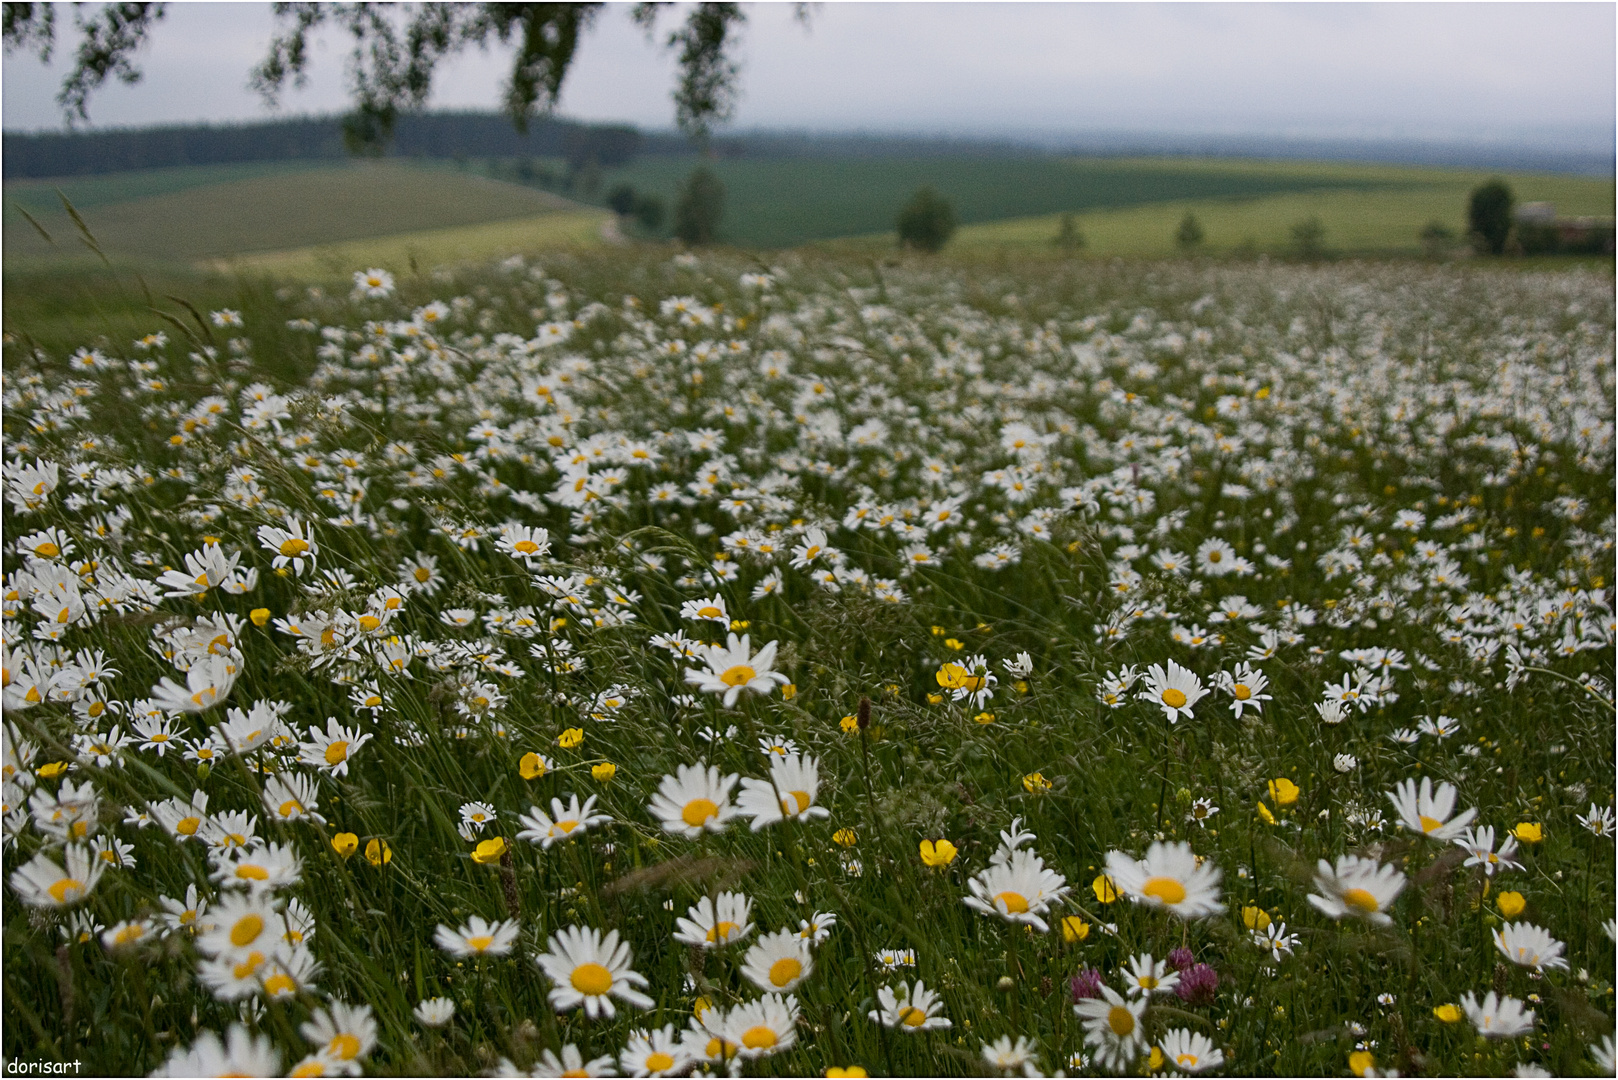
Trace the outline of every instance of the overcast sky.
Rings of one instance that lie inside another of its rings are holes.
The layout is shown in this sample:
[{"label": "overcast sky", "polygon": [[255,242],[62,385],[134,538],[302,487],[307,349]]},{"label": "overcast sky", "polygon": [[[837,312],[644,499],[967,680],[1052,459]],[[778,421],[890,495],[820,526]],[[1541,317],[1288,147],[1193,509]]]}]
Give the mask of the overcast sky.
[{"label": "overcast sky", "polygon": [[[1612,146],[1615,118],[1615,5],[1611,3],[1360,4],[824,3],[815,7],[809,28],[797,24],[788,5],[750,4],[741,51],[743,97],[732,127],[1023,135],[1118,131],[1511,141],[1594,149]],[[268,4],[174,3],[140,60],[146,78],[136,86],[109,85],[90,102],[95,126],[240,120],[345,109],[343,40],[329,33],[317,50],[310,87],[287,93],[277,114],[246,88],[247,71],[261,57],[274,27]],[[583,43],[565,89],[561,112],[580,119],[626,121],[650,128],[672,127],[673,59],[630,23],[628,4],[609,4]],[[19,53],[4,58],[0,110],[7,131],[60,127],[62,114],[53,101],[71,46],[61,41],[51,66]],[[469,53],[440,71],[432,101],[436,107],[497,108],[508,53]],[[61,4],[58,25],[70,29],[71,8]]]}]

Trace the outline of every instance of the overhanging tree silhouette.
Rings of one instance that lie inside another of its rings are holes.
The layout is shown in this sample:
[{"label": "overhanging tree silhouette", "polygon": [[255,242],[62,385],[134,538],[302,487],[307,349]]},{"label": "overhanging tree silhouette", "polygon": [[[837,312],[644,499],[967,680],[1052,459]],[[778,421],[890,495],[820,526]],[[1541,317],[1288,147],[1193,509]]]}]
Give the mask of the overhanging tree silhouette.
[{"label": "overhanging tree silhouette", "polygon": [[[389,144],[399,114],[422,109],[429,97],[435,70],[443,60],[468,48],[516,42],[516,52],[502,105],[520,131],[533,116],[553,112],[581,39],[605,5],[601,3],[422,3],[411,5],[297,2],[274,5],[279,28],[263,61],[251,71],[251,84],[273,105],[288,83],[299,87],[307,81],[313,34],[326,24],[340,28],[353,42],[347,62],[353,111],[344,119],[345,142],[356,153],[379,153]],[[745,16],[738,3],[697,3],[665,41],[667,47],[678,50],[680,77],[673,94],[678,126],[701,144],[714,125],[730,118],[737,97],[739,68],[731,54]],[[89,119],[89,97],[110,78],[132,85],[142,77],[134,58],[165,14],[165,3],[108,3],[88,15],[75,8],[73,25],[79,36],[72,66],[57,97],[68,125]],[[49,61],[57,43],[57,4],[8,2],[3,5],[3,39],[6,52],[25,51]],[[650,35],[655,33],[660,4],[638,3],[631,10],[632,19]],[[807,23],[808,4],[796,4],[798,19]]]}]

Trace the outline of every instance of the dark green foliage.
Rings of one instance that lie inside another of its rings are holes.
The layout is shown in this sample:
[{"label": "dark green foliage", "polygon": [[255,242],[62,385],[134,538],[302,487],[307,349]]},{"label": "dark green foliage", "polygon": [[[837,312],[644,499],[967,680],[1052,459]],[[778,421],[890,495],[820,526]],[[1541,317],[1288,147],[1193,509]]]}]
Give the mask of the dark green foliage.
[{"label": "dark green foliage", "polygon": [[725,186],[713,172],[705,166],[700,166],[690,174],[682,188],[674,212],[674,232],[677,238],[690,245],[706,245],[714,242],[723,212],[725,196]]},{"label": "dark green foliage", "polygon": [[1084,235],[1077,226],[1074,214],[1062,214],[1058,233],[1052,240],[1052,244],[1060,250],[1067,253],[1071,253],[1083,248],[1086,242]]},{"label": "dark green foliage", "polygon": [[663,200],[655,196],[642,195],[637,197],[633,211],[636,222],[643,228],[650,232],[655,232],[663,227],[666,216],[666,208]]},{"label": "dark green foliage", "polygon": [[634,212],[637,201],[637,196],[634,188],[626,184],[621,184],[612,189],[606,200],[608,207],[621,217],[629,216]]},{"label": "dark green foliage", "polygon": [[1175,236],[1177,246],[1183,251],[1192,251],[1203,243],[1205,236],[1203,228],[1194,214],[1188,210],[1178,227]]},{"label": "dark green foliage", "polygon": [[1318,216],[1312,216],[1294,224],[1290,230],[1300,258],[1313,260],[1320,257],[1324,250],[1325,227]]},{"label": "dark green foliage", "polygon": [[926,252],[936,252],[946,244],[957,228],[957,219],[953,204],[929,185],[917,190],[901,210],[896,222],[900,245]]},{"label": "dark green foliage", "polygon": [[1468,220],[1469,234],[1480,251],[1495,255],[1503,254],[1512,224],[1512,212],[1515,200],[1511,188],[1501,179],[1495,178],[1481,185],[1471,193],[1468,206]]},{"label": "dark green foliage", "polygon": [[[700,142],[706,140],[712,125],[730,119],[736,101],[738,66],[726,53],[727,43],[733,25],[740,25],[746,18],[736,2],[703,2],[693,6],[684,25],[669,36],[668,46],[680,49],[681,78],[675,96],[677,125]],[[653,4],[642,4],[637,11],[637,19],[647,23],[653,17],[642,13],[654,11]]]},{"label": "dark green foliage", "polygon": [[[335,118],[296,118],[255,124],[178,126],[74,133],[4,133],[3,148],[7,179],[74,176],[181,166],[345,158],[341,121]],[[592,154],[606,168],[620,168],[633,160],[645,140],[633,129],[608,125],[592,126],[548,118],[532,122],[525,134],[514,131],[508,119],[493,113],[448,112],[400,117],[394,129],[392,152],[398,156],[445,159],[496,158],[508,161],[538,158],[564,158],[581,162]]]}]

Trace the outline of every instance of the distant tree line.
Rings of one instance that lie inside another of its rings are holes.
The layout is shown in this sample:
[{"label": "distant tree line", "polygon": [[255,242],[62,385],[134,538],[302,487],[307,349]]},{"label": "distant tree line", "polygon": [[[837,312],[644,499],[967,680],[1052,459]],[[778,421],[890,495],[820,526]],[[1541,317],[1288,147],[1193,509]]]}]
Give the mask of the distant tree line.
[{"label": "distant tree line", "polygon": [[[340,117],[314,117],[235,125],[193,125],[83,133],[3,134],[3,151],[8,179],[66,176],[174,166],[279,160],[336,159],[348,156]],[[518,158],[541,157],[562,158],[581,167],[592,158],[603,169],[623,165],[640,153],[690,153],[690,145],[682,136],[648,136],[629,125],[589,125],[548,118],[533,121],[525,134],[515,130],[507,117],[487,112],[408,114],[398,119],[392,153],[399,156],[462,159],[477,157]]]}]

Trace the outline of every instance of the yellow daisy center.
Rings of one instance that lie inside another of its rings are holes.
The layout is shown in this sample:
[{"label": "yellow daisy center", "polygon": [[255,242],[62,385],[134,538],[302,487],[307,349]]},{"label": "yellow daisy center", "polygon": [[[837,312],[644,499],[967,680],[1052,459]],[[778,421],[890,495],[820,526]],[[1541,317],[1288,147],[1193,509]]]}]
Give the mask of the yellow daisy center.
[{"label": "yellow daisy center", "polygon": [[1343,892],[1341,897],[1344,904],[1364,914],[1369,914],[1377,912],[1379,908],[1379,904],[1375,896],[1363,888],[1352,888]]},{"label": "yellow daisy center", "polygon": [[179,834],[187,836],[194,835],[200,826],[202,820],[198,817],[193,816],[181,819],[175,826],[175,831]]},{"label": "yellow daisy center", "polygon": [[899,1012],[899,1021],[907,1027],[920,1027],[927,1019],[924,1011],[914,1006],[905,1006]]},{"label": "yellow daisy center", "polygon": [[788,816],[796,816],[806,811],[812,801],[810,795],[803,791],[792,791],[788,793],[790,800],[784,798],[781,802],[783,813]]},{"label": "yellow daisy center", "polygon": [[262,917],[256,914],[249,914],[238,920],[232,928],[230,935],[230,940],[233,946],[240,948],[249,945],[262,933],[264,926],[264,921]]},{"label": "yellow daisy center", "polygon": [[1443,822],[1431,817],[1424,815],[1420,815],[1419,822],[1425,835],[1429,834],[1442,827]]},{"label": "yellow daisy center", "polygon": [[476,952],[484,952],[492,945],[494,938],[489,935],[477,935],[466,938],[467,945]]},{"label": "yellow daisy center", "polygon": [[284,973],[278,973],[264,981],[264,989],[266,994],[272,997],[293,993],[297,990],[297,984],[291,977]]},{"label": "yellow daisy center", "polygon": [[694,828],[701,827],[708,819],[718,815],[718,807],[714,802],[706,798],[697,798],[687,803],[682,811],[681,818],[689,826]]},{"label": "yellow daisy center", "polygon": [[613,977],[609,970],[601,964],[593,963],[584,963],[573,970],[570,981],[575,990],[589,996],[600,996],[606,994],[613,986]]},{"label": "yellow daisy center", "polygon": [[240,864],[235,871],[235,876],[241,879],[263,881],[268,880],[270,875],[267,869],[255,864]]},{"label": "yellow daisy center", "polygon": [[1176,1056],[1176,1061],[1179,1065],[1188,1069],[1194,1069],[1198,1064],[1200,1059],[1197,1055],[1190,1053],[1182,1053]]},{"label": "yellow daisy center", "polygon": [[719,675],[720,681],[726,685],[733,687],[744,686],[756,677],[756,672],[752,667],[745,665],[734,665]]},{"label": "yellow daisy center", "polygon": [[258,969],[265,961],[263,954],[256,951],[251,953],[246,959],[232,968],[233,976],[237,979],[245,979]]},{"label": "yellow daisy center", "polygon": [[706,934],[708,942],[724,943],[741,929],[737,923],[726,921],[720,921]]},{"label": "yellow daisy center", "polygon": [[1135,1031],[1136,1021],[1134,1015],[1130,1010],[1122,1006],[1113,1006],[1107,1013],[1107,1023],[1112,1032],[1121,1039],[1129,1036]]},{"label": "yellow daisy center", "polygon": [[1186,890],[1183,884],[1172,878],[1164,877],[1156,877],[1147,881],[1141,890],[1144,895],[1155,898],[1165,904],[1174,905],[1183,902],[1186,897]]},{"label": "yellow daisy center", "polygon": [[803,967],[802,963],[795,958],[785,957],[774,962],[769,969],[769,977],[772,984],[777,987],[785,987],[800,977]]},{"label": "yellow daisy center", "polygon": [[775,1046],[778,1041],[777,1035],[771,1027],[759,1025],[748,1029],[743,1035],[742,1044],[750,1049],[767,1049]]},{"label": "yellow daisy center", "polygon": [[431,578],[431,572],[428,568],[422,567],[418,567],[413,570],[413,575],[416,581],[420,583],[425,583]]},{"label": "yellow daisy center", "polygon": [[327,747],[324,756],[328,765],[334,766],[346,760],[348,741],[334,741]]},{"label": "yellow daisy center", "polygon": [[1186,695],[1178,689],[1171,687],[1161,691],[1161,699],[1164,704],[1176,709],[1184,707],[1187,701]]},{"label": "yellow daisy center", "polygon": [[1238,700],[1246,701],[1252,697],[1252,691],[1246,684],[1236,683],[1233,687],[1233,696]]},{"label": "yellow daisy center", "polygon": [[344,1032],[338,1034],[331,1039],[326,1048],[328,1053],[342,1060],[352,1060],[359,1055],[361,1044],[357,1036]]},{"label": "yellow daisy center", "polygon": [[1028,901],[1022,894],[1012,891],[998,893],[995,899],[1004,906],[1008,914],[1028,913],[1029,909]]},{"label": "yellow daisy center", "polygon": [[662,1072],[671,1069],[675,1063],[673,1057],[659,1050],[648,1055],[643,1063],[648,1072]]},{"label": "yellow daisy center", "polygon": [[305,540],[294,537],[283,542],[279,548],[279,552],[282,556],[291,557],[301,556],[308,551],[310,546]]},{"label": "yellow daisy center", "polygon": [[60,550],[56,544],[47,541],[37,546],[35,550],[36,554],[43,558],[53,558],[60,554]]}]

